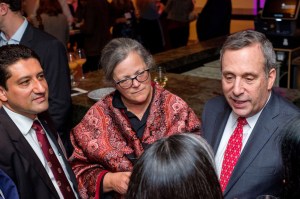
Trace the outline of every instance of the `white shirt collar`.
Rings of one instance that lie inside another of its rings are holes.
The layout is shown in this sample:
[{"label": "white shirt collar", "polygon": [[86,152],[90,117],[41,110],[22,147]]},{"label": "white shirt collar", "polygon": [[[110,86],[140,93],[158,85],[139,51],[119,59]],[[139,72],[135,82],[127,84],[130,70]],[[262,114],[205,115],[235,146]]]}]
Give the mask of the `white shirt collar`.
[{"label": "white shirt collar", "polygon": [[33,122],[33,120],[27,117],[12,111],[8,108],[3,105],[4,106],[2,106],[9,116],[13,121],[24,136],[29,133],[30,130],[32,126]]},{"label": "white shirt collar", "polygon": [[[254,115],[250,117],[248,117],[246,118],[247,122],[247,123],[251,129],[254,127],[257,121],[259,116],[261,113],[263,109]],[[233,130],[235,126],[236,126],[237,120],[239,116],[237,115],[232,111],[228,119],[231,120],[230,122],[232,125]]]},{"label": "white shirt collar", "polygon": [[[247,117],[246,119],[248,124],[251,129],[253,129],[261,113],[270,99],[270,98],[272,94],[272,91],[269,96],[267,101],[264,106],[259,112],[254,115],[250,117]],[[232,129],[236,124],[237,120],[239,116],[235,113],[232,111],[228,119],[228,120],[232,120],[230,122],[232,125]]]}]

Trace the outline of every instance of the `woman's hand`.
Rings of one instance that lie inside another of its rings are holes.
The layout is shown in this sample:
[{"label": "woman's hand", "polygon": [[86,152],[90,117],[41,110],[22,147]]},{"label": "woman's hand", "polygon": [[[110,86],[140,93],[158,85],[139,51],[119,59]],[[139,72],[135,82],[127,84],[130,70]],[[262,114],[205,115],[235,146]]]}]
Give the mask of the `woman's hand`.
[{"label": "woman's hand", "polygon": [[108,172],[104,177],[103,182],[103,190],[104,192],[115,191],[121,194],[126,194],[128,187],[128,186],[130,179],[131,172],[120,172],[112,173]]}]

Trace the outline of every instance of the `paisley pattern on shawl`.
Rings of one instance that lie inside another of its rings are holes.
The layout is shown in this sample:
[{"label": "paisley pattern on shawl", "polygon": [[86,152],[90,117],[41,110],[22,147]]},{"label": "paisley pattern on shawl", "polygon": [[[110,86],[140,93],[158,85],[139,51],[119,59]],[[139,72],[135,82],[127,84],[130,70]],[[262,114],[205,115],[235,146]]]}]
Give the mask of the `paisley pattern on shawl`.
[{"label": "paisley pattern on shawl", "polygon": [[131,162],[126,155],[133,153],[138,157],[143,153],[142,143],[151,144],[160,138],[179,133],[190,132],[200,134],[200,121],[193,111],[181,98],[158,86],[155,86],[153,99],[150,105],[150,111],[143,136],[141,140],[136,136],[127,117],[123,111],[112,106],[113,92],[92,106],[79,124],[71,131],[71,140],[74,147],[74,152],[70,158],[70,162],[75,173],[79,186],[79,190],[82,198],[89,198],[94,196],[96,191],[97,178],[102,172],[107,171],[114,172],[131,171],[133,167]]}]

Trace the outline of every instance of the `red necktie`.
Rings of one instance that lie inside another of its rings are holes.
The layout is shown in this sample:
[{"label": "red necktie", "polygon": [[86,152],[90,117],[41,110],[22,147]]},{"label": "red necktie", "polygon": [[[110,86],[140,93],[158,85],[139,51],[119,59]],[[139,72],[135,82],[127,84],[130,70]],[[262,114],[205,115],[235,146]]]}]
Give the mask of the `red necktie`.
[{"label": "red necktie", "polygon": [[222,166],[220,178],[220,182],[223,193],[227,185],[233,170],[239,158],[241,152],[242,146],[243,130],[243,126],[247,124],[247,120],[243,117],[239,117],[237,126],[234,131],[230,138],[225,151]]},{"label": "red necktie", "polygon": [[39,142],[39,144],[43,152],[48,164],[49,168],[51,169],[54,176],[59,187],[61,192],[65,199],[75,199],[75,196],[67,178],[50,144],[44,131],[39,121],[35,120],[34,120],[32,127],[36,132],[37,138]]}]

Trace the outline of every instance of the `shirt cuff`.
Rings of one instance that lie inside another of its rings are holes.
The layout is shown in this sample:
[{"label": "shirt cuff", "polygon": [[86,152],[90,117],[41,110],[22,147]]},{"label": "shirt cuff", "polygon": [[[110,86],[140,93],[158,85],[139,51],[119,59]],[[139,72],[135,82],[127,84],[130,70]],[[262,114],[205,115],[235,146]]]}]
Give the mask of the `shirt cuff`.
[{"label": "shirt cuff", "polygon": [[103,194],[103,182],[104,176],[110,171],[105,170],[101,172],[98,176],[96,184],[96,188],[95,199],[99,199],[103,197],[101,197]]}]

